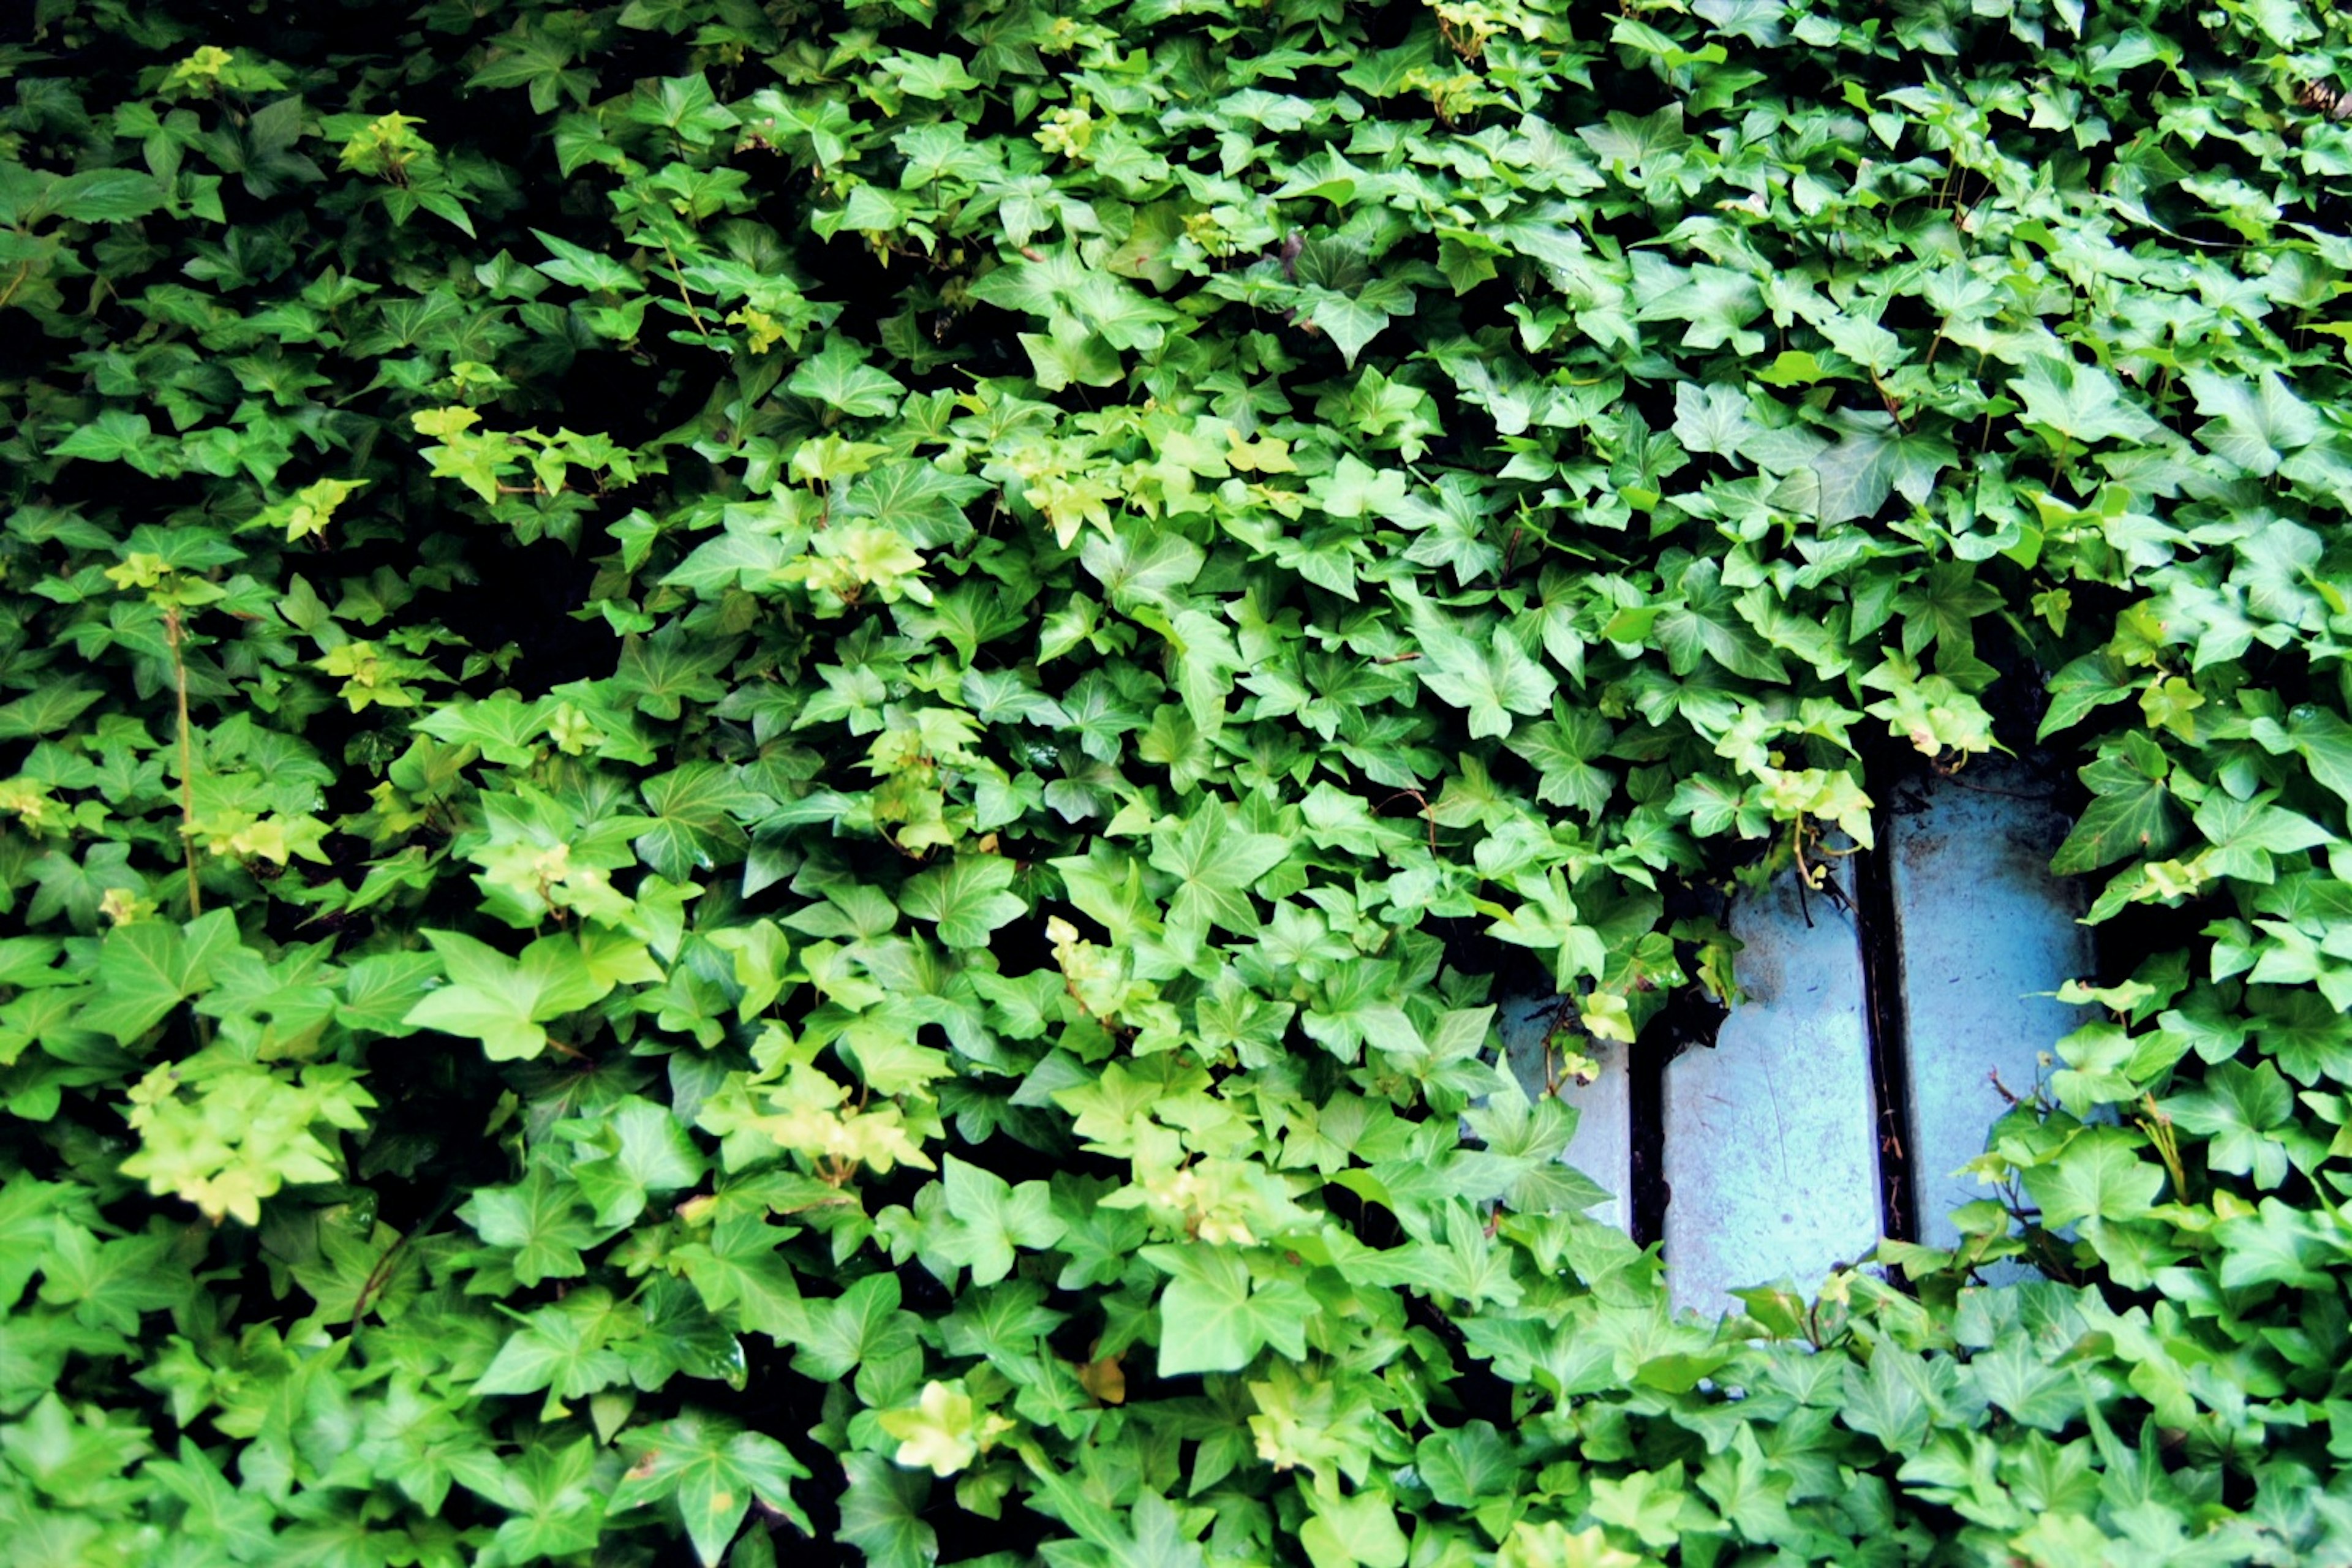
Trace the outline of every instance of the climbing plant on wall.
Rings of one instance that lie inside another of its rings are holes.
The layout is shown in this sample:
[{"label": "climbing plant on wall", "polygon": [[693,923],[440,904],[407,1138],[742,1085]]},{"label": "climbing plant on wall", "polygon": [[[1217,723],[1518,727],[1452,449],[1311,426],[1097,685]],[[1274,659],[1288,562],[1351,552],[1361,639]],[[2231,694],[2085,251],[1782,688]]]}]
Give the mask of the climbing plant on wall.
[{"label": "climbing plant on wall", "polygon": [[[211,6],[190,0],[43,0],[0,60],[0,1528],[23,1564],[843,1563],[1092,1568],[1541,1568],[1657,1562],[2316,1563],[2350,1559],[2352,1165],[2352,725],[2347,29],[2333,9],[2249,4],[1177,0]],[[1598,1190],[1559,1162],[1574,1113],[1498,1070],[1493,1017],[1507,984],[1557,992],[1560,1063],[1738,995],[1722,890],[1870,841],[1884,780],[2047,742],[2083,786],[2058,868],[2094,876],[2112,965],[2078,988],[2102,1008],[1993,1135],[1957,1253],[1890,1242],[1872,1267],[1758,1288],[1723,1325],[1670,1317],[1655,1257],[1580,1214]]]}]

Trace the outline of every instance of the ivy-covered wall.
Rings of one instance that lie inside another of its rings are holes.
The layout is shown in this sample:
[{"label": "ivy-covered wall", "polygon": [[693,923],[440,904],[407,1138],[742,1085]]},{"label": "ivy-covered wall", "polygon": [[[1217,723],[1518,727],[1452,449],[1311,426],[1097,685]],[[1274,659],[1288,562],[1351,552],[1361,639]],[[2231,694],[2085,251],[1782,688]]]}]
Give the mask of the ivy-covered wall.
[{"label": "ivy-covered wall", "polygon": [[[2352,738],[2347,23],[2285,0],[1173,0],[313,4],[37,0],[0,78],[0,1555],[29,1567],[863,1562],[872,1568],[1548,1568],[1819,1563],[2121,1565],[2350,1562]],[[2062,872],[2095,874],[2110,966],[2075,992],[2102,1009],[1994,1132],[1957,1252],[1891,1241],[1872,1268],[1759,1287],[1723,1325],[1670,1317],[1655,1257],[1580,1214],[1598,1190],[1558,1162],[1573,1114],[1497,1070],[1494,1005],[1512,987],[1559,992],[1558,1071],[1599,1042],[1696,1036],[1738,986],[1724,890],[1872,845],[1873,803],[1901,773],[2044,743],[2080,766]],[[1987,1289],[1979,1270],[2021,1258],[2045,1278]]]}]

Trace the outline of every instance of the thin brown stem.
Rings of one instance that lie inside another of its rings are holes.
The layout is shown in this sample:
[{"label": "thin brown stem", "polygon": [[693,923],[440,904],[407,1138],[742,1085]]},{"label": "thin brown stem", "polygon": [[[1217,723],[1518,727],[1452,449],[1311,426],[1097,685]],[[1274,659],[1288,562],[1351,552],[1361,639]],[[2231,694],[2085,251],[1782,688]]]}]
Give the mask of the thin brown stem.
[{"label": "thin brown stem", "polygon": [[1417,789],[1408,788],[1396,793],[1381,803],[1382,809],[1400,799],[1410,798],[1417,803],[1420,814],[1427,824],[1429,847],[1433,854],[1436,851],[1436,825],[1432,808],[1424,795]]},{"label": "thin brown stem", "polygon": [[1874,370],[1869,372],[1872,384],[1881,398],[1883,406],[1898,430],[1907,433],[1908,428],[1904,420],[1900,405]]},{"label": "thin brown stem", "polygon": [[182,826],[190,919],[202,914],[196,849],[193,789],[193,740],[187,670],[183,650],[184,627],[180,605],[168,605],[164,615],[166,637],[173,668],[176,696],[178,749],[181,771]]},{"label": "thin brown stem", "polygon": [[[1984,413],[1977,451],[1981,454],[1989,448],[1992,416],[1991,405],[1989,399]],[[1980,383],[1984,365],[1989,351],[1980,348],[1972,377]]]}]

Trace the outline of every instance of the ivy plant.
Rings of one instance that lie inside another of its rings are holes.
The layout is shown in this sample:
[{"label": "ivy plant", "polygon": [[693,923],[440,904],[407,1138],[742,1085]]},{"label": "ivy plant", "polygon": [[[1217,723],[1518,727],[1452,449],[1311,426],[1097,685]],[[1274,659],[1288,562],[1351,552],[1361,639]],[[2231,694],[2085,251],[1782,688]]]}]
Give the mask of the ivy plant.
[{"label": "ivy plant", "polygon": [[[2352,111],[2344,16],[2279,1],[1746,0],[899,0],[212,7],[184,0],[37,0],[0,66],[0,1530],[26,1565],[860,1563],[874,1568],[1565,1568],[1571,1564],[2320,1563],[2352,1557]],[[1562,1074],[1599,1041],[1656,1043],[1738,989],[1726,897],[1869,846],[1894,782],[2032,752],[2080,782],[2058,871],[2088,878],[2107,960],[2067,992],[2096,1011],[1992,1129],[1954,1249],[1896,1240],[1822,1280],[1759,1281],[1719,1323],[1670,1311],[1657,1257],[1585,1213],[1603,1194],[1562,1162],[1575,1111],[1498,1064],[1497,1005],[1555,995]]]}]

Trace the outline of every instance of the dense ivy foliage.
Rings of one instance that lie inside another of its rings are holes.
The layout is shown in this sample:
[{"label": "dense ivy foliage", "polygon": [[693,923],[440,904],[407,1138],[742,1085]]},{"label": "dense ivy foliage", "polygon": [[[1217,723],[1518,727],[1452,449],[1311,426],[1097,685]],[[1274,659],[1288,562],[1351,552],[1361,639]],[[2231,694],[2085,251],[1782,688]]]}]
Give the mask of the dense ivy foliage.
[{"label": "dense ivy foliage", "polygon": [[[192,0],[40,0],[30,39],[0,53],[0,1531],[16,1564],[680,1563],[1365,1568],[1932,1562],[2080,1565],[2352,1562],[2352,555],[2345,15],[2285,0],[1066,0],[205,5]],[[2082,981],[2102,1010],[1996,1131],[1959,1255],[1890,1242],[1873,1267],[1761,1289],[1723,1326],[1669,1315],[1655,1257],[1579,1213],[1598,1191],[1557,1161],[1573,1115],[1496,1068],[1494,1005],[1508,985],[1559,991],[1554,1069],[1738,995],[1724,889],[1853,847],[1900,772],[2047,742],[2081,766],[2080,817],[2058,866],[2096,875],[2113,966]]]}]

